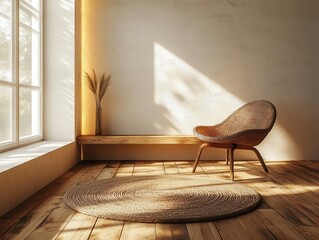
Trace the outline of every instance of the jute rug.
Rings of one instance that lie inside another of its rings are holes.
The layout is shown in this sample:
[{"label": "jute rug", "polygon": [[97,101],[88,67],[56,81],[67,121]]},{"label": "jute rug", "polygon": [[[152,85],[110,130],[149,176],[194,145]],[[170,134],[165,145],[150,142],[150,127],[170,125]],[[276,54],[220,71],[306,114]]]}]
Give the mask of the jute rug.
[{"label": "jute rug", "polygon": [[177,223],[209,221],[231,217],[247,212],[257,207],[261,200],[261,196],[255,191],[242,184],[234,182],[213,180],[211,178],[188,175],[167,175],[163,176],[141,176],[119,177],[97,181],[76,187],[67,192],[64,196],[65,203],[71,208],[82,213],[107,219],[134,222],[169,223]]}]

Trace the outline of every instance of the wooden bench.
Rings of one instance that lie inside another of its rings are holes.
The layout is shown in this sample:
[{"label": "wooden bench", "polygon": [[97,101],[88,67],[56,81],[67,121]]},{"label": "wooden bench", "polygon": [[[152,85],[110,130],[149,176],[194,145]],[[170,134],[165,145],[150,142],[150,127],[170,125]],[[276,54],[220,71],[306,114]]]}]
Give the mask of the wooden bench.
[{"label": "wooden bench", "polygon": [[82,145],[93,144],[198,144],[202,142],[194,136],[182,135],[178,136],[162,135],[132,135],[112,136],[108,135],[108,136],[85,135],[84,135],[82,135],[77,137],[77,143]]},{"label": "wooden bench", "polygon": [[84,135],[77,136],[77,143],[81,145],[81,159],[83,159],[83,145],[91,145],[96,144],[100,145],[107,144],[199,144],[202,142],[193,136],[181,135],[182,136],[159,135],[132,135],[112,136],[108,135],[108,136],[85,135]]}]

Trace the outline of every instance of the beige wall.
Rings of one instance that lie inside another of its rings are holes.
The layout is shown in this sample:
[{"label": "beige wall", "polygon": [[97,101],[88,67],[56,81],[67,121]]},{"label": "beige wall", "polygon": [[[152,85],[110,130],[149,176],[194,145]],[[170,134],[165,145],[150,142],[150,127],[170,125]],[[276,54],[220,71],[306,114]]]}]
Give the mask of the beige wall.
[{"label": "beige wall", "polygon": [[[319,133],[319,97],[317,93],[319,88],[319,52],[318,48],[319,36],[319,2],[314,0],[305,1],[301,0],[253,0],[213,0],[138,0],[83,0],[82,13],[82,69],[89,72],[93,68],[100,73],[104,72],[113,74],[112,83],[103,102],[103,134],[191,134],[194,125],[217,123],[242,104],[255,99],[267,99],[273,102],[278,111],[277,122],[272,132],[259,148],[266,159],[319,159],[318,142],[312,133]],[[147,157],[162,159],[194,159],[194,146],[147,146],[142,152],[138,146],[110,146],[104,147],[88,146],[85,155],[88,159],[135,159]],[[83,86],[82,134],[92,134],[94,130],[94,106],[93,97],[87,87]],[[213,153],[205,158],[220,158]]]}]

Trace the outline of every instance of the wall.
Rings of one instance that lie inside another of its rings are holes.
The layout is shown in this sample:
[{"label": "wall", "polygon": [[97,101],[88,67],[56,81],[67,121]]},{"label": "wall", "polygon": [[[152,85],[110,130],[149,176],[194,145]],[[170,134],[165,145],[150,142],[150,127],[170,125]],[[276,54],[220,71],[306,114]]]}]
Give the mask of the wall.
[{"label": "wall", "polygon": [[44,35],[43,39],[44,57],[43,56],[44,64],[43,68],[44,72],[44,139],[59,141],[74,140],[75,138],[75,62],[75,44],[74,1],[59,0],[57,1],[44,1]]},{"label": "wall", "polygon": [[[90,72],[93,67],[99,73],[112,73],[112,83],[103,102],[103,134],[192,134],[192,127],[199,124],[211,124],[219,122],[241,105],[249,101],[259,99],[268,99],[277,107],[278,117],[274,129],[259,147],[265,159],[319,159],[319,152],[311,133],[319,132],[319,96],[317,92],[319,85],[317,67],[319,63],[319,28],[318,1],[288,0],[277,1],[249,0],[152,0],[83,0],[82,13],[82,70]],[[85,157],[89,159],[135,159],[149,157],[159,159],[194,159],[196,146],[151,146],[143,149],[126,146],[86,146]],[[94,134],[94,113],[95,109],[92,94],[85,85],[85,79],[82,78],[83,89],[82,94],[82,134]],[[205,158],[218,158],[224,156],[212,153]],[[240,155],[247,159],[251,155]]]}]

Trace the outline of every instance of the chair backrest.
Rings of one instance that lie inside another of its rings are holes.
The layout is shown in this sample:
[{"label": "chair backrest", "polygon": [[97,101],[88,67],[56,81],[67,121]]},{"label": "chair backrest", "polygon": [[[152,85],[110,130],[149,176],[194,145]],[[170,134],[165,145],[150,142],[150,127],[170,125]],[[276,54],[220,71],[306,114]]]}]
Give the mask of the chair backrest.
[{"label": "chair backrest", "polygon": [[265,134],[264,138],[272,128],[275,122],[276,116],[276,109],[273,104],[268,101],[264,100],[260,100],[256,101],[250,102],[241,107],[234,112],[224,121],[223,121],[222,125],[226,125],[229,131],[230,132],[234,133],[249,130],[264,130]]}]

